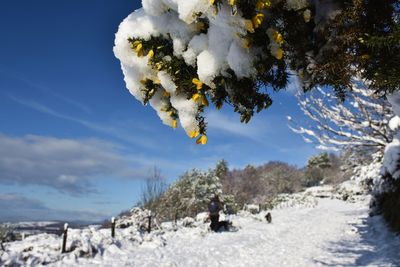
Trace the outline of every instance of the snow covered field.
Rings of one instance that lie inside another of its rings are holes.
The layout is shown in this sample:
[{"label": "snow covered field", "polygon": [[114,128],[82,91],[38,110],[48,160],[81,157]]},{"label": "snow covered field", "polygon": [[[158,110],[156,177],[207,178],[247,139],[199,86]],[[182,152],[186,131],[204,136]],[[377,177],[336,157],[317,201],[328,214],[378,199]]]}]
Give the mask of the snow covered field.
[{"label": "snow covered field", "polygon": [[381,217],[368,217],[368,199],[360,202],[350,203],[335,199],[317,199],[317,205],[313,207],[302,206],[282,208],[272,211],[273,222],[269,225],[263,217],[264,213],[253,215],[243,213],[232,218],[233,224],[240,229],[236,232],[226,232],[214,233],[208,231],[207,224],[197,221],[193,227],[180,227],[176,230],[155,231],[150,234],[137,232],[135,228],[117,229],[115,241],[110,238],[110,229],[99,229],[70,230],[68,247],[72,252],[60,255],[61,237],[54,235],[44,234],[30,237],[23,241],[6,244],[6,252],[0,252],[0,262],[2,266],[49,264],[55,266],[207,266],[400,266],[400,237],[388,232],[384,225]]}]

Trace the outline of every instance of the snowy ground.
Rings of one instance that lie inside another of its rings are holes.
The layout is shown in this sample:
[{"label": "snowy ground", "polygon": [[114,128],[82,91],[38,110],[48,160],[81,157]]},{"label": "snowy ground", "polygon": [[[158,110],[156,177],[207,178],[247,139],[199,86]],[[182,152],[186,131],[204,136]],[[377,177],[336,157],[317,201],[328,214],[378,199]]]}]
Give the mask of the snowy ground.
[{"label": "snowy ground", "polygon": [[0,252],[0,265],[10,265],[14,264],[35,265],[42,263],[52,266],[208,266],[352,266],[400,266],[400,237],[388,232],[379,216],[368,218],[367,200],[355,203],[350,203],[335,199],[319,199],[314,207],[290,207],[272,211],[273,221],[270,225],[263,219],[263,215],[242,215],[233,217],[233,223],[240,229],[236,232],[213,233],[208,231],[207,224],[197,223],[197,227],[181,227],[177,230],[156,231],[150,234],[140,233],[133,228],[117,229],[117,237],[113,241],[109,236],[111,232],[107,229],[99,229],[70,230],[68,247],[72,252],[60,256],[61,237],[46,234],[30,237],[25,240],[7,244],[5,253]]}]

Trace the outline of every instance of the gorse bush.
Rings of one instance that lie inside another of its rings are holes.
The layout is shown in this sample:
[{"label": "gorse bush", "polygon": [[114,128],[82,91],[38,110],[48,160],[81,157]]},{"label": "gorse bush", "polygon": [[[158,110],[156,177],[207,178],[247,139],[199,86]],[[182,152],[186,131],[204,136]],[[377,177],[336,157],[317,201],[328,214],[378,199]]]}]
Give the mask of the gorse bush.
[{"label": "gorse bush", "polygon": [[328,1],[306,0],[198,0],[179,1],[159,0],[142,0],[143,8],[131,14],[122,22],[116,35],[114,53],[121,63],[127,87],[134,96],[144,104],[150,103],[164,123],[174,128],[180,123],[190,138],[197,138],[197,144],[207,143],[206,123],[203,113],[211,102],[218,110],[226,103],[232,106],[235,112],[240,114],[241,121],[247,123],[255,113],[264,110],[272,104],[271,91],[285,88],[289,81],[289,74],[295,73],[304,91],[320,86],[330,86],[342,101],[351,87],[351,78],[358,77],[367,81],[377,91],[391,91],[399,89],[399,13],[398,0],[332,0]]}]

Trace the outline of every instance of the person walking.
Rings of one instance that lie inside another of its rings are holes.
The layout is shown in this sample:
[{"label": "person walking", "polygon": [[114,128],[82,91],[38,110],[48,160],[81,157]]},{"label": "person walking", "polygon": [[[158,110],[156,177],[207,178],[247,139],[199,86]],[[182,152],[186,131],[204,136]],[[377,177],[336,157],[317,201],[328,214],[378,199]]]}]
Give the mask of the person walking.
[{"label": "person walking", "polygon": [[209,217],[211,221],[210,228],[214,231],[218,231],[219,229],[219,213],[223,206],[220,200],[218,195],[215,195],[211,200],[208,206],[209,213]]}]

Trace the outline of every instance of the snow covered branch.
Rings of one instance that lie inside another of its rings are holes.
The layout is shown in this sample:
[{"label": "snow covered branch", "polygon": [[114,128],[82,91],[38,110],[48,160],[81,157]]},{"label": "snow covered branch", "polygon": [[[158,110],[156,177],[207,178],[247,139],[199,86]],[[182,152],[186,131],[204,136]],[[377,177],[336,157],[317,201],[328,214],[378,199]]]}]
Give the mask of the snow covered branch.
[{"label": "snow covered branch", "polygon": [[327,89],[318,88],[307,94],[297,94],[300,108],[309,120],[305,122],[297,122],[289,116],[289,127],[295,132],[302,135],[306,141],[318,144],[317,148],[323,149],[338,150],[345,147],[371,147],[382,152],[384,147],[392,140],[392,131],[387,124],[394,115],[391,107],[386,98],[376,96],[374,91],[368,88],[364,82],[358,79],[353,79],[352,84],[352,89],[346,97],[346,101],[342,102],[337,99],[334,94]]}]

